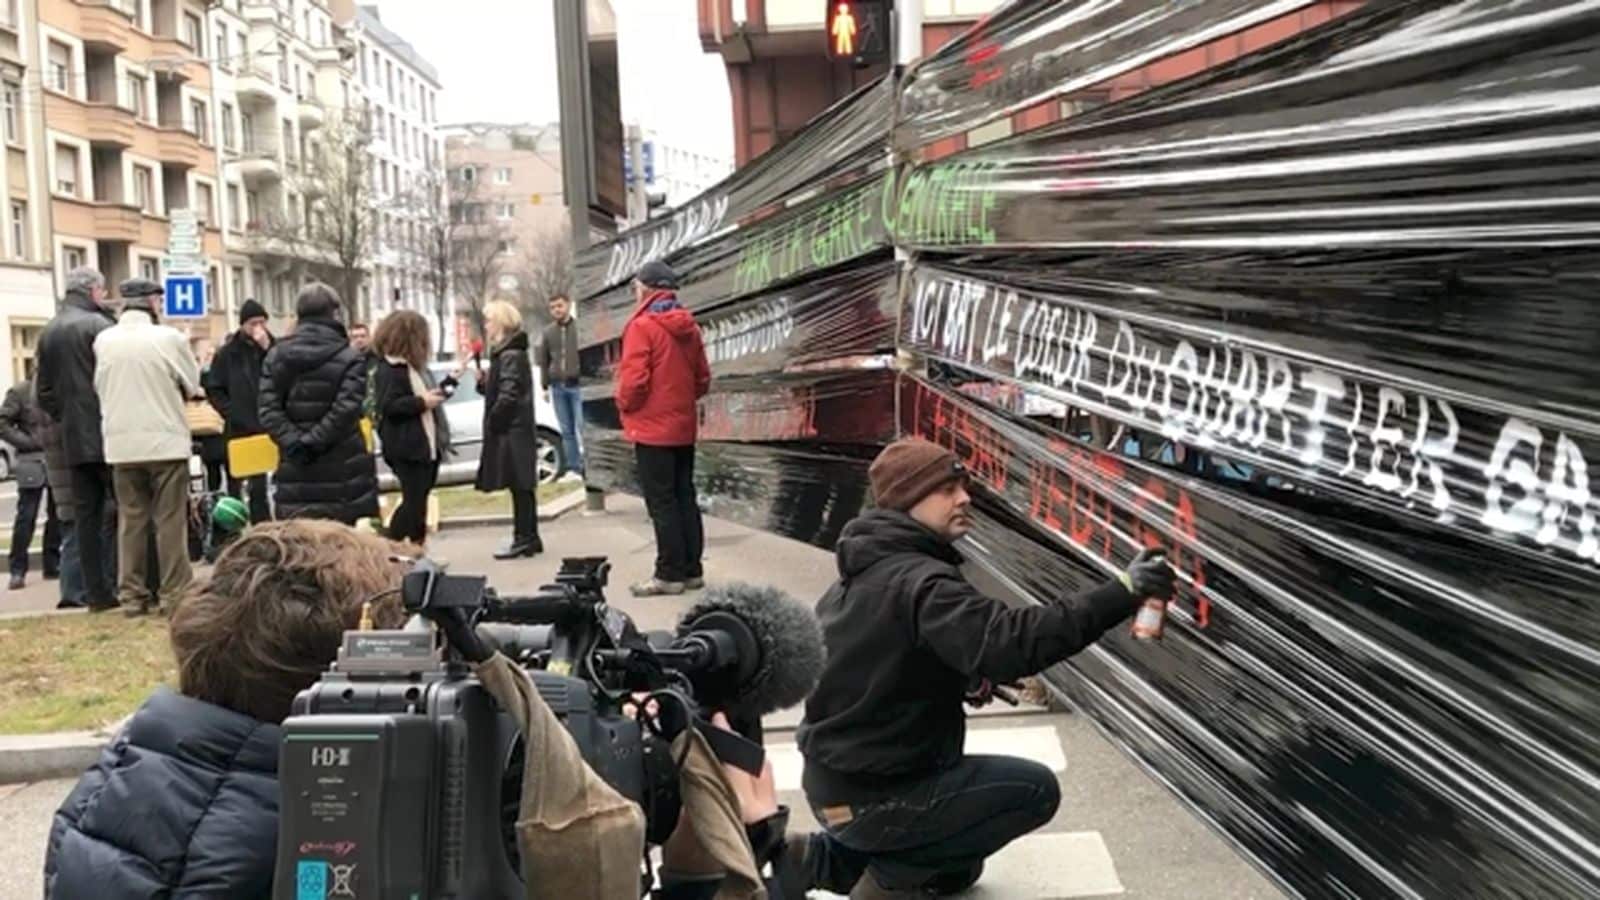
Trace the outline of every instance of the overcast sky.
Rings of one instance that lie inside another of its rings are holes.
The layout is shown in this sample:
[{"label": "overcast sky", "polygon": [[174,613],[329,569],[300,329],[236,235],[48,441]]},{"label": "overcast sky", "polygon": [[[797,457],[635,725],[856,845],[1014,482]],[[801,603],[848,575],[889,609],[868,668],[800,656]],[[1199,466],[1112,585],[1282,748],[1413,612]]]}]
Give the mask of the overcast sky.
[{"label": "overcast sky", "polygon": [[[439,71],[444,87],[439,105],[442,121],[549,122],[559,119],[551,2],[544,0],[376,0],[384,24],[414,45]],[[719,56],[701,52],[694,0],[611,0],[618,19],[623,117],[659,133],[664,142],[694,152],[733,159],[731,110],[726,74]]]}]

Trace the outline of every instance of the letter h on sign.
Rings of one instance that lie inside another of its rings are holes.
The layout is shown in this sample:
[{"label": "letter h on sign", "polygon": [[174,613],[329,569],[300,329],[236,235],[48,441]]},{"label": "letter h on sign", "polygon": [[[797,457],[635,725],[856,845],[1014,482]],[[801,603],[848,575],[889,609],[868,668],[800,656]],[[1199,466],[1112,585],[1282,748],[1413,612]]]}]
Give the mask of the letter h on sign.
[{"label": "letter h on sign", "polygon": [[164,287],[164,318],[199,318],[206,316],[205,278],[199,275],[187,276],[173,276],[167,277]]}]

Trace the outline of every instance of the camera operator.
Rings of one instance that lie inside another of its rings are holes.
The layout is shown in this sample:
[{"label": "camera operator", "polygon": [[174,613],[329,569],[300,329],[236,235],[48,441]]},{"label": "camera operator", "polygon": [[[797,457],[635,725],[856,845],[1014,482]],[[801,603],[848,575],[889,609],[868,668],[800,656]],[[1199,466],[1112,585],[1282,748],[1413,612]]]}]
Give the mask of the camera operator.
[{"label": "camera operator", "polygon": [[962,558],[952,544],[972,528],[966,471],[954,454],[925,440],[905,439],[886,448],[868,470],[877,507],[846,526],[836,548],[840,578],[818,604],[828,659],[796,737],[805,759],[803,784],[808,802],[824,832],[791,849],[811,885],[858,898],[909,898],[960,892],[979,879],[985,858],[1052,819],[1061,798],[1054,772],[1028,760],[999,756],[963,756],[965,717],[962,704],[974,687],[1016,680],[1074,655],[1135,612],[1143,598],[1170,594],[1175,576],[1165,562],[1149,551],[1141,552],[1127,572],[1080,596],[1043,606],[1012,607],[979,593],[961,575]]},{"label": "camera operator", "polygon": [[[173,613],[169,635],[178,667],[178,691],[158,687],[81,779],[53,817],[45,866],[45,898],[117,900],[166,896],[261,898],[271,896],[278,829],[280,727],[297,693],[313,684],[335,658],[345,631],[357,627],[365,601],[394,592],[403,573],[387,542],[336,523],[299,520],[259,525],[223,551],[208,582],[191,592]],[[402,619],[398,597],[373,602],[373,618],[383,627],[399,627]]]}]

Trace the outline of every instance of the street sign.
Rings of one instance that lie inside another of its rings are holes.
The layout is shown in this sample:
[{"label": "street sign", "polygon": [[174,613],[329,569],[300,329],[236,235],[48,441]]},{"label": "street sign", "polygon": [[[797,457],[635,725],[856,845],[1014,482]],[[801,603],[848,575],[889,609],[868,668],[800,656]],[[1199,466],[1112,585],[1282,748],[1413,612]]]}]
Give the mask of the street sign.
[{"label": "street sign", "polygon": [[186,318],[198,318],[206,316],[205,276],[199,275],[184,275],[182,276],[170,276],[165,280],[164,309],[164,317],[169,319]]},{"label": "street sign", "polygon": [[[654,150],[654,141],[641,141],[641,148],[642,164],[644,171],[645,185],[655,185]],[[631,154],[624,154],[623,159],[624,179],[626,184],[630,186],[634,183]]]},{"label": "street sign", "polygon": [[858,67],[888,62],[890,48],[892,0],[827,0],[825,17],[825,33],[829,58],[848,60]]}]

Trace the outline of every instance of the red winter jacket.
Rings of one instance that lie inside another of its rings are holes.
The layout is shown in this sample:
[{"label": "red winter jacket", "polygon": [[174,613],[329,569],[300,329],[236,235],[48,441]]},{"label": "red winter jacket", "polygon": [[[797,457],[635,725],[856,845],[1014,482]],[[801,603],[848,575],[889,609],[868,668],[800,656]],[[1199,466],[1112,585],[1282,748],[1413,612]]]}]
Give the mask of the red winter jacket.
[{"label": "red winter jacket", "polygon": [[648,293],[623,330],[622,357],[616,381],[615,398],[627,440],[636,444],[673,447],[694,445],[697,434],[697,400],[709,391],[711,375],[700,331],[691,313],[682,307],[670,291]]}]

